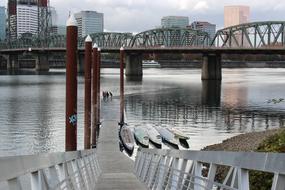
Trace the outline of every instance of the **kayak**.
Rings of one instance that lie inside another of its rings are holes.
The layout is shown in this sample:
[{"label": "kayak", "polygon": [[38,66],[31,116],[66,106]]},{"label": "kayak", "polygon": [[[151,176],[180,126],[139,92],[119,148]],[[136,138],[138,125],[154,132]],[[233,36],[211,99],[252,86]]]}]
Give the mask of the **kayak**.
[{"label": "kayak", "polygon": [[124,147],[124,148],[129,155],[132,155],[134,148],[134,139],[133,134],[130,128],[125,125],[124,125],[120,128],[120,132],[119,132],[122,143]]},{"label": "kayak", "polygon": [[149,146],[149,139],[148,134],[144,128],[142,127],[136,127],[134,130],[134,136],[137,143],[139,145],[145,148],[148,148]]},{"label": "kayak", "polygon": [[167,128],[168,130],[174,134],[176,138],[178,138],[180,143],[183,147],[188,149],[189,148],[189,144],[188,144],[187,140],[191,139],[190,138],[184,134],[184,133],[177,129],[173,128]]},{"label": "kayak", "polygon": [[183,139],[189,140],[188,139],[190,138],[184,134],[184,133],[177,129],[173,128],[167,128],[168,130],[174,134],[176,138]]},{"label": "kayak", "polygon": [[160,148],[162,147],[162,140],[161,136],[155,128],[151,126],[146,126],[146,130],[148,134],[149,138],[149,140],[155,147]]},{"label": "kayak", "polygon": [[156,127],[157,132],[158,131],[162,138],[162,140],[172,146],[173,148],[178,149],[179,149],[178,143],[178,139],[176,138],[175,137],[174,133],[173,133],[169,130],[166,128],[160,127]]}]

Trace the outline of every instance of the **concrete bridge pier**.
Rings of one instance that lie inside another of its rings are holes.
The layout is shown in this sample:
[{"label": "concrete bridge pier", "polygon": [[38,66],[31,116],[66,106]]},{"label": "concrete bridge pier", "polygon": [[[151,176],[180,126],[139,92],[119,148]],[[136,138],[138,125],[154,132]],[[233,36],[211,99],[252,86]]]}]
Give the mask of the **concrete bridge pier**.
[{"label": "concrete bridge pier", "polygon": [[48,55],[46,54],[40,54],[36,56],[35,70],[38,71],[49,71],[49,62]]},{"label": "concrete bridge pier", "polygon": [[7,70],[18,70],[20,67],[18,59],[18,55],[9,55],[5,56],[7,60]]},{"label": "concrete bridge pier", "polygon": [[204,54],[203,57],[202,70],[202,74],[201,79],[204,80],[222,80],[222,70],[221,59],[221,55],[219,54]]},{"label": "concrete bridge pier", "polygon": [[127,78],[132,79],[132,78],[135,79],[142,78],[143,75],[142,62],[143,57],[142,54],[138,53],[129,53],[131,54],[126,54],[125,61],[125,74]]}]

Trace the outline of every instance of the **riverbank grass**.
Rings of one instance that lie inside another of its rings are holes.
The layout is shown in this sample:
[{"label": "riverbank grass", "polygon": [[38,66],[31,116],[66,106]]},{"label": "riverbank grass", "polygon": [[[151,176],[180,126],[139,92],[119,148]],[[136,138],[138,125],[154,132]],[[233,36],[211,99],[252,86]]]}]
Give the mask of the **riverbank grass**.
[{"label": "riverbank grass", "polygon": [[[281,129],[280,132],[265,139],[256,150],[258,152],[270,152],[281,153],[285,153],[285,129]],[[273,174],[269,173],[254,171],[250,171],[250,185],[252,190],[267,190],[271,188],[273,178]]]}]

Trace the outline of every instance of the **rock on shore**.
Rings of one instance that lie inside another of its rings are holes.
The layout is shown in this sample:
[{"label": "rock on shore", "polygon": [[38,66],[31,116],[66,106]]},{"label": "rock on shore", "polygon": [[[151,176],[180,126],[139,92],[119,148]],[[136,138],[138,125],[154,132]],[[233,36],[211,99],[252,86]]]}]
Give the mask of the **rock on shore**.
[{"label": "rock on shore", "polygon": [[263,141],[267,138],[278,133],[279,131],[283,129],[271,129],[273,130],[269,130],[260,132],[254,132],[243,134],[224,140],[222,143],[218,144],[211,145],[204,148],[201,150],[208,151],[244,151],[242,152],[252,151],[256,150]]}]

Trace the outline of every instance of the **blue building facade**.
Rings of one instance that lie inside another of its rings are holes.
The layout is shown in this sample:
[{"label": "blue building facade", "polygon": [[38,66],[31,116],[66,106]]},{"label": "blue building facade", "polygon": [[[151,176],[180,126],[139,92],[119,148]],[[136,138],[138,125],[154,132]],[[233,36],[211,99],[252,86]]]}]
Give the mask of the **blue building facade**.
[{"label": "blue building facade", "polygon": [[6,37],[6,16],[5,7],[0,6],[0,41],[4,40]]}]

